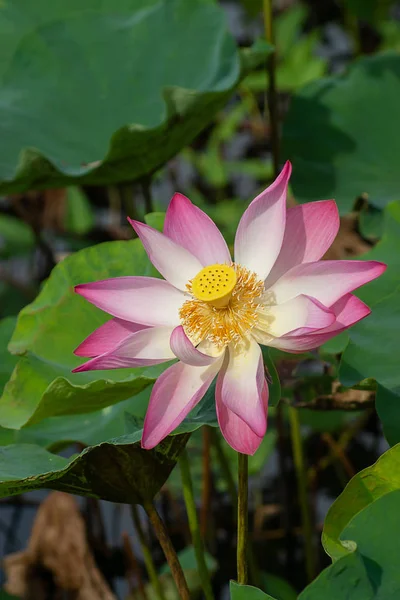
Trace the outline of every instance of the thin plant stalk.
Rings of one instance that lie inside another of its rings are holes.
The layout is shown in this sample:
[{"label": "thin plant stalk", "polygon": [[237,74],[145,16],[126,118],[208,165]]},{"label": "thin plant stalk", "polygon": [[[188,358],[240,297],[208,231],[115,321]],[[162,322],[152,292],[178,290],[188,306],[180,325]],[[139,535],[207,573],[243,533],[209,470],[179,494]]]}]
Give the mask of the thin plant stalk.
[{"label": "thin plant stalk", "polygon": [[157,572],[157,570],[153,560],[152,554],[145,535],[138,511],[137,505],[131,505],[131,513],[135,528],[138,535],[144,562],[149,579],[158,600],[166,600]]},{"label": "thin plant stalk", "polygon": [[154,211],[151,190],[151,184],[152,180],[151,176],[147,176],[149,177],[144,177],[142,180],[142,191],[144,199],[145,208],[145,212],[146,214],[150,213]]},{"label": "thin plant stalk", "polygon": [[234,512],[234,520],[236,523],[237,513],[237,493],[235,481],[230,467],[229,462],[223,450],[220,438],[215,430],[211,429],[210,428],[211,440],[214,447],[221,472],[221,474],[225,481],[227,487],[227,491],[230,497],[232,505]]},{"label": "thin plant stalk", "polygon": [[248,580],[248,456],[238,452],[238,509],[237,532],[237,580],[239,584],[247,584]]},{"label": "thin plant stalk", "polygon": [[190,600],[190,594],[186,579],[177,555],[165,525],[152,502],[146,501],[143,506],[151,523],[157,538],[163,551],[179,594],[180,600]]},{"label": "thin plant stalk", "polygon": [[139,564],[133,551],[130,542],[127,532],[123,532],[122,535],[123,548],[127,563],[127,578],[131,588],[130,592],[134,592],[135,587],[132,583],[130,576],[134,576],[131,578],[136,581],[139,591],[142,600],[149,600],[143,580],[141,570]]},{"label": "thin plant stalk", "polygon": [[[223,450],[221,441],[215,430],[210,428],[211,440],[215,450],[222,476],[225,481],[233,509],[234,513],[234,523],[237,523],[238,499],[236,485],[229,462]],[[261,576],[255,557],[252,545],[249,541],[247,554],[248,562],[248,568],[252,584],[261,587]]]},{"label": "thin plant stalk", "polygon": [[307,577],[309,582],[313,581],[315,574],[314,537],[309,504],[307,486],[307,474],[305,465],[301,435],[299,414],[297,409],[293,407],[289,407],[289,416],[293,456],[296,473],[298,492],[301,514],[303,535],[305,552],[306,568]]},{"label": "thin plant stalk", "polygon": [[207,566],[205,557],[203,541],[200,532],[199,524],[195,502],[187,450],[185,449],[180,456],[179,461],[183,490],[183,493],[192,541],[195,551],[197,565],[202,587],[206,600],[214,600],[214,596],[209,572]]},{"label": "thin plant stalk", "polygon": [[[269,83],[267,93],[268,104],[270,120],[270,127],[272,154],[273,159],[274,175],[276,178],[279,173],[279,162],[280,150],[279,127],[278,101],[276,83],[276,51],[274,48],[267,59],[267,74]],[[274,45],[273,9],[273,0],[263,0],[263,11],[265,36],[267,43]]]},{"label": "thin plant stalk", "polygon": [[207,540],[207,535],[209,531],[211,499],[212,478],[210,454],[211,448],[211,427],[205,425],[202,428],[203,446],[202,451],[202,488],[201,501],[200,528],[201,534],[204,540]]}]

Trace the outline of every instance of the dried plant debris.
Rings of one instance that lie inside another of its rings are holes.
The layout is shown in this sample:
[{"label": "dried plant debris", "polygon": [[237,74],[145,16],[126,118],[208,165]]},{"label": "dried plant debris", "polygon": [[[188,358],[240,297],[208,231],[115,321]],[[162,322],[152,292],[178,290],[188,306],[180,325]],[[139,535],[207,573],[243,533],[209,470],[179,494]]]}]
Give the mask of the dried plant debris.
[{"label": "dried plant debris", "polygon": [[86,536],[85,524],[73,497],[63,492],[52,492],[39,508],[32,530],[28,545],[25,551],[12,554],[3,559],[7,580],[5,588],[7,592],[26,600],[117,600],[96,565],[88,544]]}]

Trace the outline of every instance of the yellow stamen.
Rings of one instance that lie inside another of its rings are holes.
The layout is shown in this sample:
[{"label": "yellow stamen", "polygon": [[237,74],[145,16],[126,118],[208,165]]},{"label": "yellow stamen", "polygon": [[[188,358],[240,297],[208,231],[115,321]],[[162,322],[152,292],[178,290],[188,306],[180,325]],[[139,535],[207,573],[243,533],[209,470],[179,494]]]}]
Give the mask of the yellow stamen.
[{"label": "yellow stamen", "polygon": [[201,270],[192,281],[191,286],[191,292],[197,299],[207,303],[218,308],[228,305],[237,281],[237,276],[234,268],[225,264],[215,264],[206,267]]},{"label": "yellow stamen", "polygon": [[[180,318],[186,334],[194,345],[205,340],[220,349],[231,343],[237,344],[258,323],[258,311],[264,291],[264,283],[258,279],[257,275],[240,265],[234,264],[232,266],[222,265],[215,265],[205,268],[192,280],[188,282],[187,289],[188,293],[192,295],[192,299],[186,301],[180,309]],[[209,269],[213,269],[216,276],[221,269],[221,278],[223,283],[219,285],[219,292],[214,295],[207,292],[217,290],[213,283],[204,278],[204,272]],[[223,299],[228,294],[226,305],[216,305],[216,301]],[[235,280],[233,287],[227,285]],[[204,284],[211,285],[210,290]],[[230,272],[234,271],[234,277]],[[223,277],[224,272],[228,274]]]}]

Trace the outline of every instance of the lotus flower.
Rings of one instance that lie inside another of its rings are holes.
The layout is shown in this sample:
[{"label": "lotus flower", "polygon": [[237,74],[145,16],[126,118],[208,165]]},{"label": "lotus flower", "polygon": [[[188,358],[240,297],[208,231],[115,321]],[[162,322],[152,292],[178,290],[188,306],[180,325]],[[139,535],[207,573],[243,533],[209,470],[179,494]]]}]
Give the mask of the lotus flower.
[{"label": "lotus flower", "polygon": [[176,193],[168,206],[163,234],[138,221],[129,220],[143,244],[152,263],[164,278],[140,277],[122,277],[78,285],[74,290],[90,302],[114,317],[91,334],[74,352],[79,356],[92,358],[74,371],[140,367],[180,359],[165,370],[154,384],[144,424],[142,447],[150,449],[175,429],[202,398],[216,376],[216,410],[220,428],[227,442],[240,453],[253,454],[261,442],[267,427],[268,386],[259,344],[295,353],[314,349],[368,315],[370,309],[350,292],[384,273],[385,265],[376,261],[320,260],[332,243],[340,226],[336,203],[330,199],[286,209],[286,197],[291,165],[287,162],[277,180],[252,201],[240,220],[235,238],[233,263],[227,244],[213,221],[183,195]]}]

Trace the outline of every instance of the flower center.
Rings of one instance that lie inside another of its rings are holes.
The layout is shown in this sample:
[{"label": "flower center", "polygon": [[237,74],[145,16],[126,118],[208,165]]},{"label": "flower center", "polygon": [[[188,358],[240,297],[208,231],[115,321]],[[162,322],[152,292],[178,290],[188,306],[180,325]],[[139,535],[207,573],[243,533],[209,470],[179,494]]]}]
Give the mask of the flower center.
[{"label": "flower center", "polygon": [[237,281],[237,277],[235,269],[231,266],[223,264],[216,264],[206,267],[201,270],[192,281],[191,286],[191,292],[196,298],[218,308],[220,308],[228,305]]},{"label": "flower center", "polygon": [[195,346],[203,341],[207,341],[221,349],[230,343],[236,344],[242,340],[251,329],[256,326],[259,318],[257,309],[262,302],[262,298],[264,291],[264,283],[258,279],[257,275],[240,265],[234,263],[230,266],[221,264],[212,265],[201,270],[194,279],[188,282],[187,291],[193,297],[184,303],[180,310],[180,318],[186,334]]}]

